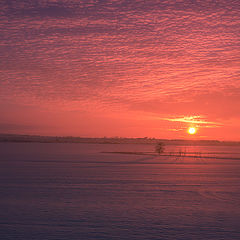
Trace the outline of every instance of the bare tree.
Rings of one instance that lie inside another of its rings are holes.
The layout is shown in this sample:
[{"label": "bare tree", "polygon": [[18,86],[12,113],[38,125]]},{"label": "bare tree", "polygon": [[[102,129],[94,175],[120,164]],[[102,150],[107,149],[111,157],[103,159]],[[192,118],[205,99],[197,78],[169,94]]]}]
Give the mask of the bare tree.
[{"label": "bare tree", "polygon": [[160,142],[156,144],[155,149],[156,153],[160,154],[159,155],[163,153],[164,151],[164,143],[162,142]]}]

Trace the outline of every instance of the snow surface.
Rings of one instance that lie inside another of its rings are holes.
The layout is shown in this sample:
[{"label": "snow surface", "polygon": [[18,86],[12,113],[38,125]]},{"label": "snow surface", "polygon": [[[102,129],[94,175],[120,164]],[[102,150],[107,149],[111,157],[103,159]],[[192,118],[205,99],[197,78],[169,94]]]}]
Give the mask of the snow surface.
[{"label": "snow surface", "polygon": [[[155,156],[150,153],[154,151],[154,145],[120,144],[98,144],[22,143],[0,143],[0,239],[8,240],[47,239],[69,240],[80,239],[100,239],[104,240],[113,239],[154,239],[192,240],[225,239],[234,240],[240,239],[240,148],[236,146],[170,146],[166,148],[165,156]],[[101,152],[122,152],[147,152],[151,155],[145,155],[106,153]],[[171,156],[173,152],[176,153],[180,150],[185,152],[191,157],[181,157]]]}]

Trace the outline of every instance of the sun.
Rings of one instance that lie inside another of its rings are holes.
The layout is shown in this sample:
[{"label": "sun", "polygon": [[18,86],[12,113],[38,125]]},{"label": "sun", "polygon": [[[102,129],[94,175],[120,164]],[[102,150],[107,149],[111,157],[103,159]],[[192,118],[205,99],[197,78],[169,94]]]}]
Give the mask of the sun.
[{"label": "sun", "polygon": [[196,128],[194,127],[189,127],[188,129],[188,133],[192,135],[196,133]]}]

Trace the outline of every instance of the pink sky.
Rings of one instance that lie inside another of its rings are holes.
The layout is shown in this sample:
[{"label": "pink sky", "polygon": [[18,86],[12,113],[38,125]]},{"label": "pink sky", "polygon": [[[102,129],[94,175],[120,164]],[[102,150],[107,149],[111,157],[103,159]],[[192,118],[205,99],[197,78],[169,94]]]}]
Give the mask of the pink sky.
[{"label": "pink sky", "polygon": [[198,128],[195,139],[240,140],[240,6],[237,1],[145,1],[141,0],[125,1],[84,1],[64,0],[16,1],[0,2],[0,26],[1,30],[0,43],[1,48],[0,83],[0,133],[9,133],[101,137],[105,136],[175,138],[191,138],[186,132],[190,125]]}]

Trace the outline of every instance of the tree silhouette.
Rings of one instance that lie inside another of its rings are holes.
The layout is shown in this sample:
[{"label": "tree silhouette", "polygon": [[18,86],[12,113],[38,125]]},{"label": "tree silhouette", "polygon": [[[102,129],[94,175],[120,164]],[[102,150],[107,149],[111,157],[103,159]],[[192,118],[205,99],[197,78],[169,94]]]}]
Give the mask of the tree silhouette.
[{"label": "tree silhouette", "polygon": [[160,142],[156,144],[155,149],[155,150],[159,155],[163,153],[164,151],[164,143],[162,142]]}]

